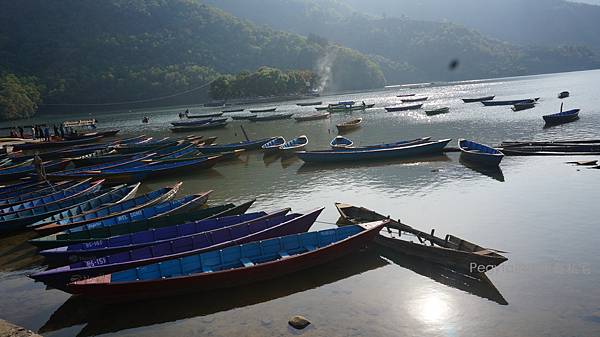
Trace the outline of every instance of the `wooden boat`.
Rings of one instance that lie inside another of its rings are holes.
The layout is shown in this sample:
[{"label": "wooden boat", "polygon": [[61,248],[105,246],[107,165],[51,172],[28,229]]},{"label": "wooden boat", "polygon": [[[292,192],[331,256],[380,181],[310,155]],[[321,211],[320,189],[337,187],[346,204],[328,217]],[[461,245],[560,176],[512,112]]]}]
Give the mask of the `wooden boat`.
[{"label": "wooden boat", "polygon": [[184,126],[180,126],[169,128],[173,132],[188,132],[204,130],[213,129],[223,128],[227,126],[228,123],[226,121],[212,122],[211,120],[211,122],[203,124]]},{"label": "wooden boat", "polygon": [[[71,188],[77,184],[77,181],[63,181],[53,184],[45,184],[45,187],[40,189],[33,189],[30,191],[25,192],[13,197],[5,198],[0,199],[0,208],[4,208],[34,201],[51,195],[59,191]],[[2,212],[0,209],[0,213]]]},{"label": "wooden boat", "polygon": [[359,118],[339,124],[335,125],[339,133],[341,133],[349,131],[360,127],[362,123],[363,118]]},{"label": "wooden boat", "polygon": [[381,231],[375,239],[375,243],[409,255],[414,256],[455,269],[463,271],[487,271],[507,261],[506,257],[491,249],[484,248],[452,235],[447,235],[444,239],[436,237],[433,230],[429,234],[397,221],[391,220],[390,217],[384,216],[368,209],[341,203],[335,203],[336,207],[341,216],[340,223],[347,224],[355,224],[372,221],[387,220],[387,230]]},{"label": "wooden boat", "polygon": [[261,148],[265,153],[271,153],[278,152],[280,147],[286,143],[286,141],[284,137],[279,136],[274,138],[268,142],[262,145]]},{"label": "wooden boat", "polygon": [[406,94],[400,94],[395,97],[412,97],[416,95],[415,93],[408,93]]},{"label": "wooden boat", "polygon": [[501,144],[502,147],[517,146],[548,146],[565,145],[569,146],[571,145],[575,145],[592,144],[590,145],[599,144],[600,146],[600,139],[570,139],[572,140],[565,139],[560,140],[540,141],[503,141]]},{"label": "wooden boat", "polygon": [[315,120],[326,119],[330,117],[330,113],[329,112],[325,112],[323,113],[318,113],[306,115],[298,116],[294,116],[294,118],[297,122],[310,121]]},{"label": "wooden boat", "polygon": [[220,100],[222,101],[215,101],[202,104],[205,106],[203,107],[219,107],[224,106],[226,102],[225,100]]},{"label": "wooden boat", "polygon": [[208,146],[197,147],[199,151],[205,154],[212,154],[225,152],[242,149],[248,151],[261,149],[262,146],[276,138],[270,137],[256,140],[251,140],[243,141],[235,143],[226,144],[218,145],[220,144],[215,144]]},{"label": "wooden boat", "polygon": [[369,104],[361,105],[363,104],[355,105],[338,105],[330,107],[329,107],[328,111],[331,112],[346,112],[364,110],[372,108],[376,105],[373,103],[374,104]]},{"label": "wooden boat", "polygon": [[463,139],[458,139],[458,146],[461,151],[461,159],[472,163],[484,166],[498,166],[503,158],[504,157],[503,153],[489,146],[471,141]]},{"label": "wooden boat", "polygon": [[314,101],[316,102],[311,102],[297,103],[297,106],[305,107],[306,106],[314,106],[323,104],[323,102],[321,101]]},{"label": "wooden boat", "polygon": [[[190,195],[174,200],[167,201],[140,209],[76,227],[43,237],[28,241],[31,244],[42,249],[49,249],[79,243],[89,242],[101,238],[106,238],[123,234],[130,232],[136,232],[144,229],[148,222],[163,221],[165,216],[179,214],[193,210],[198,208],[205,204],[211,191],[203,193]],[[169,226],[170,224],[163,224],[159,227]]]},{"label": "wooden boat", "polygon": [[254,117],[258,115],[254,114],[242,114],[244,115],[238,115],[232,116],[230,117],[234,120],[249,120]]},{"label": "wooden boat", "polygon": [[96,197],[102,193],[100,191],[102,186],[103,180],[99,180],[90,185],[87,189],[82,190],[77,193],[71,194],[62,199],[54,201],[49,205],[41,205],[40,206],[6,214],[0,215],[0,233],[4,233],[16,231],[24,228],[28,225],[35,222],[61,212],[85,201]]},{"label": "wooden boat", "polygon": [[418,97],[416,98],[411,98],[401,99],[401,102],[404,103],[408,103],[419,102],[428,100],[428,97]]},{"label": "wooden boat", "polygon": [[524,103],[534,103],[538,101],[539,97],[537,98],[525,99],[515,100],[495,101],[489,100],[491,101],[481,101],[481,103],[485,106],[495,106],[510,105],[514,105]]},{"label": "wooden boat", "polygon": [[293,113],[288,113],[286,114],[276,114],[257,116],[252,116],[252,117],[248,119],[253,122],[268,121],[279,120],[290,119],[293,115]]},{"label": "wooden boat", "polygon": [[65,134],[63,138],[66,140],[71,140],[88,138],[99,137],[97,136],[104,137],[111,137],[116,136],[116,134],[121,131],[119,129],[115,129],[113,130],[108,130],[91,132],[83,133]]},{"label": "wooden boat", "polygon": [[[82,243],[39,251],[51,264],[66,264],[95,259],[112,254],[169,242],[170,244],[174,240],[180,241],[184,238],[192,239],[192,246],[200,244],[201,245],[210,244],[211,240],[203,241],[198,239],[198,234],[213,236],[217,240],[236,234],[240,237],[245,234],[231,227],[241,224],[247,225],[252,224],[260,230],[264,230],[265,226],[256,226],[259,221],[271,220],[274,226],[285,221],[285,216],[290,210],[289,208],[281,211],[268,213],[263,211],[188,222],[164,227],[115,236],[108,239],[102,239],[89,243]],[[223,228],[227,231],[226,235],[220,235],[216,230],[223,232]],[[256,229],[251,228],[246,233]],[[267,222],[266,226],[271,226]]]},{"label": "wooden boat", "polygon": [[142,161],[151,158],[156,154],[152,153],[145,154],[140,154],[124,159],[96,165],[76,168],[47,174],[46,177],[48,181],[58,181],[72,179],[80,179],[90,172],[118,168],[128,168],[142,166],[146,164]]},{"label": "wooden boat", "polygon": [[516,112],[516,111],[520,111],[530,109],[535,107],[535,103],[520,103],[513,105],[513,107],[511,109]]},{"label": "wooden boat", "polygon": [[110,184],[134,183],[146,180],[150,178],[163,176],[179,172],[196,172],[194,170],[211,168],[220,160],[220,156],[212,156],[210,157],[197,157],[180,159],[175,161],[161,162],[155,162],[145,163],[142,165],[134,167],[119,167],[110,169],[106,169],[98,171],[86,171],[73,175],[82,178],[88,177],[103,178]]},{"label": "wooden boat", "polygon": [[[15,180],[26,177],[36,172],[35,165],[28,163],[24,165],[21,165],[5,168],[0,169],[0,181],[8,181]],[[70,164],[70,160],[65,160],[50,161],[44,162],[44,167],[46,172],[51,172],[60,171],[66,168]]]},{"label": "wooden boat", "polygon": [[[191,209],[195,205],[192,203],[188,206],[184,205],[185,212],[168,212],[165,207],[169,209],[176,208],[181,208],[181,203],[162,203],[163,207],[158,215],[148,218],[143,218],[136,217],[130,222],[118,222],[106,227],[101,226],[97,228],[92,228],[87,230],[87,238],[82,238],[82,234],[75,238],[65,238],[57,239],[56,236],[49,236],[39,239],[30,240],[30,243],[41,249],[48,249],[80,243],[90,242],[102,240],[126,234],[132,234],[137,232],[160,228],[207,219],[211,219],[243,214],[251,207],[255,200],[237,205],[230,203],[205,208]],[[146,209],[147,214],[155,213],[158,211]]]},{"label": "wooden boat", "polygon": [[580,109],[573,109],[571,110],[564,111],[557,113],[543,116],[544,122],[545,120],[546,125],[555,125],[567,123],[575,121],[579,119],[579,115]]},{"label": "wooden boat", "polygon": [[254,109],[249,109],[249,112],[252,113],[258,113],[271,112],[275,112],[277,108],[278,107],[272,107],[274,108],[270,108]]},{"label": "wooden boat", "polygon": [[44,142],[42,141],[25,143],[21,144],[15,144],[12,149],[16,151],[24,150],[22,151],[28,150],[43,149],[48,148],[61,147],[65,147],[74,145],[92,143],[100,140],[103,136],[97,136],[93,137],[86,138],[73,140],[59,141],[54,141]]},{"label": "wooden boat", "polygon": [[241,112],[245,110],[244,108],[236,108],[238,109],[233,109],[223,110],[222,112],[224,113],[228,113]]},{"label": "wooden boat", "polygon": [[[32,278],[58,288],[64,287],[67,283],[104,274],[173,259],[178,259],[208,251],[216,250],[239,244],[269,239],[275,237],[306,232],[312,226],[322,209],[305,214],[295,214],[285,215],[290,209],[274,212],[263,217],[227,227],[204,231],[195,231],[196,227],[194,223],[182,227],[192,233],[184,235],[179,235],[175,232],[169,236],[166,228],[161,229],[159,234],[164,234],[165,238],[159,236],[147,238],[154,241],[150,241],[148,246],[137,247],[133,245],[125,253],[116,253],[100,257],[90,261],[81,261],[65,266],[33,274]],[[155,231],[137,233],[142,242],[145,236],[154,235]],[[177,231],[182,229],[181,227],[171,229]]]},{"label": "wooden boat", "polygon": [[179,141],[169,137],[165,137],[161,139],[155,140],[154,139],[140,143],[126,144],[117,144],[114,148],[118,153],[125,154],[136,153],[141,152],[154,151],[166,147],[176,145]]},{"label": "wooden boat", "polygon": [[[127,199],[111,205],[104,205],[93,210],[84,213],[69,217],[63,218],[59,220],[41,225],[37,223],[31,226],[37,225],[34,230],[41,235],[47,235],[101,220],[114,217],[140,209],[152,206],[159,203],[167,201],[173,198],[180,188],[181,182],[172,187],[159,189],[141,196]],[[139,186],[138,184],[132,186]]]},{"label": "wooden boat", "polygon": [[171,122],[171,126],[172,125],[176,127],[183,127],[198,126],[205,125],[211,123],[218,123],[223,122],[227,120],[227,117],[223,118],[210,118],[197,120],[178,122]]},{"label": "wooden boat", "polygon": [[419,109],[424,105],[422,104],[414,104],[412,105],[408,105],[392,107],[387,107],[384,109],[388,112],[405,111],[410,110],[414,110]]},{"label": "wooden boat", "polygon": [[181,294],[200,290],[204,291],[219,288],[226,288],[265,280],[296,272],[329,262],[362,248],[372,240],[387,221],[378,222],[292,235],[229,247],[222,249],[189,256],[181,259],[164,261],[160,264],[153,264],[68,284],[67,291],[106,301],[121,301],[143,299]]},{"label": "wooden boat", "polygon": [[127,201],[134,197],[140,184],[133,185],[121,185],[113,187],[106,192],[94,198],[85,201],[61,212],[38,221],[27,226],[29,228],[37,228],[46,225],[56,223],[90,213],[109,206]]},{"label": "wooden boat", "polygon": [[470,98],[466,98],[462,99],[464,103],[472,103],[486,101],[490,101],[494,99],[496,97],[494,96],[484,96],[486,97]]},{"label": "wooden boat", "polygon": [[598,160],[591,160],[589,161],[571,161],[566,163],[571,164],[573,164],[579,166],[595,166],[598,164]]},{"label": "wooden boat", "polygon": [[[76,167],[91,166],[130,160],[136,156],[136,154],[119,154],[113,149],[110,148],[105,150],[100,150],[87,155],[72,159],[72,161]],[[152,152],[149,151],[137,154],[144,154],[149,155],[144,160],[152,158],[176,158],[193,154],[196,150],[193,144],[185,142],[181,142],[180,144],[166,147],[160,149]]]},{"label": "wooden boat", "polygon": [[341,136],[336,136],[330,143],[331,148],[333,149],[337,149],[348,148],[353,146],[353,141],[345,137]]},{"label": "wooden boat", "polygon": [[42,181],[38,181],[37,179],[33,179],[29,178],[21,182],[7,185],[0,186],[0,199],[7,199],[12,198],[31,191],[35,191],[49,186],[48,182]]},{"label": "wooden boat", "polygon": [[202,119],[214,117],[219,117],[223,115],[225,111],[224,112],[220,112],[210,113],[199,115],[187,115],[186,118],[191,119]]},{"label": "wooden boat", "polygon": [[449,113],[449,107],[442,107],[440,108],[439,108],[431,110],[425,110],[426,115],[431,116],[441,114]]},{"label": "wooden boat", "polygon": [[279,147],[279,149],[284,155],[288,155],[292,154],[297,151],[300,151],[304,149],[308,143],[308,139],[306,135],[302,135],[289,141]]},{"label": "wooden boat", "polygon": [[364,148],[341,150],[307,151],[300,151],[295,154],[306,163],[331,163],[350,162],[376,160],[393,159],[420,156],[441,153],[443,149],[452,139],[439,140],[441,141],[428,142],[414,145],[382,148]]},{"label": "wooden boat", "polygon": [[46,195],[40,196],[29,201],[15,204],[11,206],[6,206],[0,209],[0,215],[6,215],[39,207],[46,205],[46,206],[50,206],[57,202],[70,197],[70,196],[75,195],[87,189],[94,184],[88,179],[86,180],[73,183],[75,184],[70,184],[62,189],[59,188]]},{"label": "wooden boat", "polygon": [[563,91],[558,94],[558,98],[561,99],[562,99],[566,98],[570,96],[570,93],[567,91]]},{"label": "wooden boat", "polygon": [[83,119],[81,120],[64,121],[62,124],[65,127],[81,127],[92,126],[96,125],[97,121],[96,119]]},{"label": "wooden boat", "polygon": [[325,111],[329,109],[329,106],[321,106],[319,107],[315,107],[315,110],[320,111]]},{"label": "wooden boat", "polygon": [[361,146],[355,147],[354,146],[342,148],[337,148],[337,150],[342,151],[357,151],[373,149],[395,148],[420,144],[426,143],[430,141],[431,137],[425,137],[409,140],[403,140],[395,142]]}]

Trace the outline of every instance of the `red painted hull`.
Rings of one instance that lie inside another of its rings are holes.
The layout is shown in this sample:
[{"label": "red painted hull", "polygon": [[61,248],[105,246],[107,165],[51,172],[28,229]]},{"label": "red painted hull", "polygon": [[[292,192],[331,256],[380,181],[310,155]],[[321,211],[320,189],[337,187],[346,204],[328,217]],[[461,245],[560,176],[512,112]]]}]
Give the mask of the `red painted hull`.
[{"label": "red painted hull", "polygon": [[297,255],[289,258],[256,265],[249,267],[209,273],[202,273],[189,276],[157,280],[109,284],[111,275],[105,275],[97,278],[71,283],[67,286],[69,292],[86,296],[102,302],[116,302],[131,301],[185,294],[186,293],[233,287],[271,279],[296,272],[329,262],[364,247],[376,237],[384,224],[370,228],[356,235],[331,245],[309,252]]}]

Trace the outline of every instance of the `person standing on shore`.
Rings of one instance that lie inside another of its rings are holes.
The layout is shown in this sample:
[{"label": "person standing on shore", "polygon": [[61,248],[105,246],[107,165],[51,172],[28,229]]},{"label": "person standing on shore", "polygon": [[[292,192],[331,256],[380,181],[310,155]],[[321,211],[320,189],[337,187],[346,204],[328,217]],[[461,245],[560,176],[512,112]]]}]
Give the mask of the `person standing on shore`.
[{"label": "person standing on shore", "polygon": [[36,139],[36,129],[33,125],[31,128],[31,133],[33,141],[34,140]]},{"label": "person standing on shore", "polygon": [[24,130],[20,125],[18,128],[19,135],[22,140],[24,137]]},{"label": "person standing on shore", "polygon": [[47,125],[44,129],[44,135],[45,141],[49,142],[50,140],[50,133],[49,128]]},{"label": "person standing on shore", "polygon": [[43,162],[38,153],[39,152],[36,152],[33,159],[34,167],[37,175],[40,180],[42,180],[47,181],[45,167]]}]

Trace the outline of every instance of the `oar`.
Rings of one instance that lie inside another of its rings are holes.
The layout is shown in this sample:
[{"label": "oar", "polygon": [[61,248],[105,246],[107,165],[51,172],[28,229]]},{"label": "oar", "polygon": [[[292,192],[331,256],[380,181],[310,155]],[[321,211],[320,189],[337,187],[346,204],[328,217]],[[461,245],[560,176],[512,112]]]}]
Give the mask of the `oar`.
[{"label": "oar", "polygon": [[245,130],[241,124],[240,127],[243,133],[245,138],[246,138],[246,141],[249,141],[250,140]]}]

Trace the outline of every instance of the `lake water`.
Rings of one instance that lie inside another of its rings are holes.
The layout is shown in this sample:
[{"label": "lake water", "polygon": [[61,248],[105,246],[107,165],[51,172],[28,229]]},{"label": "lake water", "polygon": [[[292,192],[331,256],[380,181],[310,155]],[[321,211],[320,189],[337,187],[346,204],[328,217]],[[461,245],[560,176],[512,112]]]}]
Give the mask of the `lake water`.
[{"label": "lake water", "polygon": [[[254,152],[210,170],[144,183],[142,192],[184,180],[182,194],[213,190],[210,203],[239,202],[257,198],[254,209],[274,209],[289,206],[296,212],[326,206],[313,230],[332,227],[338,216],[333,204],[338,201],[361,205],[391,216],[425,231],[435,228],[440,236],[450,233],[487,247],[507,251],[508,262],[488,273],[490,283],[464,278],[440,267],[373,246],[329,264],[287,277],[245,287],[146,302],[114,306],[102,306],[35,283],[25,275],[44,268],[43,262],[25,242],[34,235],[26,233],[0,239],[0,317],[50,336],[86,336],[108,334],[134,336],[183,336],[200,335],[223,336],[503,336],[600,336],[600,259],[599,202],[600,171],[570,166],[564,162],[598,157],[506,157],[501,164],[502,174],[483,174],[461,164],[456,153],[412,160],[324,167],[306,167],[297,159],[263,159],[262,153]],[[585,71],[415,89],[409,91],[430,97],[425,107],[450,106],[450,114],[427,117],[422,110],[388,113],[382,108],[400,103],[399,89],[320,98],[326,102],[353,100],[376,103],[376,108],[361,112],[333,115],[331,120],[296,123],[292,120],[259,123],[233,122],[225,129],[208,131],[202,134],[218,136],[220,144],[244,139],[238,127],[242,124],[251,138],[281,135],[287,138],[305,134],[310,138],[309,149],[324,149],[335,134],[335,123],[360,116],[364,118],[363,127],[347,136],[360,145],[429,136],[436,139],[461,137],[494,145],[506,139],[600,138],[600,71]],[[123,134],[169,135],[168,125],[181,109],[96,115],[101,127],[121,129]],[[463,104],[460,98],[494,95],[499,99],[542,97],[536,109],[512,112],[509,107],[484,107],[480,104]],[[580,121],[544,130],[541,116],[561,109],[556,94],[568,89],[572,96],[564,101],[565,109],[581,108]],[[306,316],[313,324],[299,333],[286,325],[290,317],[297,314]],[[313,110],[291,102],[275,104],[279,111],[300,112]],[[151,123],[142,126],[140,119],[149,114]],[[193,114],[210,111],[205,108],[191,108]],[[52,118],[38,117],[38,122],[52,122]]]}]

